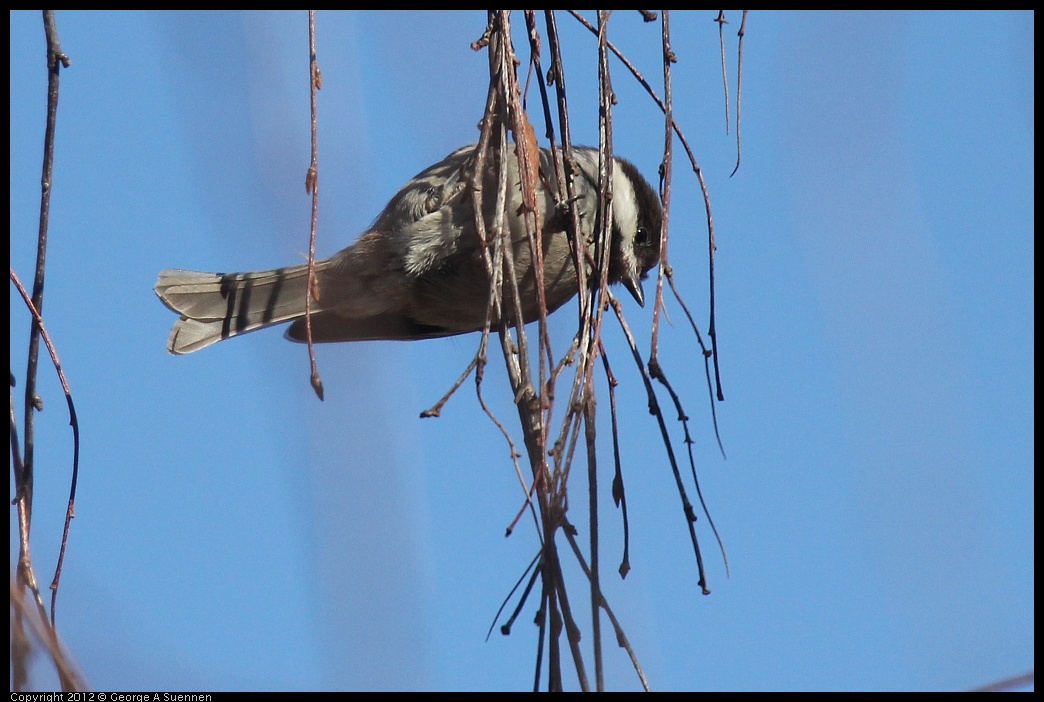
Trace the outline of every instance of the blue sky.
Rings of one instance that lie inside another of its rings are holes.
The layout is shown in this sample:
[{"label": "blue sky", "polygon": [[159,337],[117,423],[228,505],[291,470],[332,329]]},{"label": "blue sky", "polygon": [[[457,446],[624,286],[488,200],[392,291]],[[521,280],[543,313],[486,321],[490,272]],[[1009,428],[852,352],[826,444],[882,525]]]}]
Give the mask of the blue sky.
[{"label": "blue sky", "polygon": [[[702,487],[730,555],[729,579],[700,520],[712,595],[702,597],[666,457],[618,332],[606,332],[620,386],[633,572],[621,583],[607,566],[603,584],[656,690],[840,689],[962,690],[1028,670],[1033,666],[1033,15],[1029,13],[752,13],[744,49],[743,166],[733,179],[734,135],[725,135],[714,13],[674,13],[675,111],[698,155],[712,196],[717,240],[718,325],[725,399],[717,409],[728,460],[714,448],[699,356],[674,304],[660,354],[692,417]],[[58,29],[73,66],[62,73],[45,314],[75,395],[82,437],[80,488],[57,612],[63,637],[96,689],[527,689],[536,637],[532,602],[509,637],[484,636],[501,601],[537,549],[531,527],[502,536],[522,501],[506,447],[466,384],[437,420],[417,419],[454,381],[475,352],[476,335],[416,343],[372,342],[318,347],[327,401],[311,394],[306,353],[273,331],[252,334],[185,357],[169,357],[164,346],[173,318],[151,292],[159,269],[250,270],[299,262],[307,246],[308,99],[305,13],[58,13]],[[468,48],[483,30],[483,13],[319,13],[320,255],[328,255],[355,240],[399,186],[419,170],[475,137],[485,95],[487,57]],[[13,11],[11,18],[11,264],[27,285],[33,275],[46,83],[40,14]],[[61,529],[71,452],[64,402],[50,367],[42,365],[33,538],[38,574],[47,583]],[[670,261],[699,322],[707,324],[704,215],[691,172],[675,160]],[[661,120],[615,61],[615,147],[654,179],[663,141]],[[593,41],[562,15],[575,143],[596,143]],[[654,84],[659,81],[658,27],[617,12],[609,31]],[[29,317],[12,294],[11,365],[21,388]],[[607,639],[607,686],[638,688],[627,658]],[[505,376],[494,358],[484,388],[501,418],[512,418]],[[615,559],[621,540],[604,478],[602,559]],[[630,324],[646,339],[652,315],[624,298]],[[732,84],[739,11],[728,26]],[[574,523],[586,522],[577,485]]]}]

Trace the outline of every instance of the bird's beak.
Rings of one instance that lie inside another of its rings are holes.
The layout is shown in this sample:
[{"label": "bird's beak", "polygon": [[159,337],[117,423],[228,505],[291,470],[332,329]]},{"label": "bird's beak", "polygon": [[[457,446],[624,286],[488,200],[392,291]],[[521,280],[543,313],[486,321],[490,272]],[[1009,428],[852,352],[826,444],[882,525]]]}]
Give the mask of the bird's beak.
[{"label": "bird's beak", "polygon": [[624,275],[621,281],[624,286],[631,294],[640,306],[644,308],[644,294],[641,286],[641,282],[638,275],[634,274],[635,275]]}]

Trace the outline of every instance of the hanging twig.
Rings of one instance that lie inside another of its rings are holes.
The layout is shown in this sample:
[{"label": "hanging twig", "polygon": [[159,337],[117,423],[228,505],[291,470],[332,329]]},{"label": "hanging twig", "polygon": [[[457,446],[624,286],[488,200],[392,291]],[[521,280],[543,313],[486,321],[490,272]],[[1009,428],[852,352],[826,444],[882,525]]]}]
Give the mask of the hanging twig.
[{"label": "hanging twig", "polygon": [[[710,321],[708,335],[711,340],[712,357],[714,368],[715,390],[717,399],[723,402],[724,396],[721,384],[715,323],[716,315],[714,273],[714,256],[716,248],[709,192],[704,177],[685,136],[677,122],[672,120],[671,124],[689,159],[690,163],[701,189],[706,213],[708,236],[708,256],[710,292],[709,303]],[[665,111],[666,107],[649,84],[634,66],[612,43],[608,41],[607,46],[624,64],[644,88],[661,110]],[[581,14],[571,10],[570,14],[586,28],[597,36],[597,31]]]},{"label": "hanging twig", "polygon": [[724,26],[727,22],[724,10],[720,10],[714,21],[718,24],[720,53],[721,61],[721,69],[723,82],[724,102],[724,111],[726,132],[728,135],[730,127],[729,104],[729,93],[727,75],[726,56],[724,38]]},{"label": "hanging twig", "polygon": [[311,302],[320,298],[315,273],[315,245],[316,241],[319,185],[317,162],[317,92],[322,86],[322,76],[317,62],[315,38],[315,10],[308,10],[309,54],[309,73],[311,148],[311,160],[306,176],[306,189],[312,196],[306,292],[305,299],[305,326],[310,365],[310,383],[321,402],[324,398],[324,390],[317,366],[312,335],[311,318]]},{"label": "hanging twig", "polygon": [[737,33],[738,38],[737,61],[737,95],[736,124],[737,156],[736,165],[730,176],[734,176],[740,167],[741,149],[741,123],[742,69],[743,65],[742,56],[743,42],[745,31],[745,27],[748,14],[748,10],[743,10],[740,28]]},{"label": "hanging twig", "polygon": [[[57,351],[45,329],[42,317],[30,298],[14,270],[10,268],[10,277],[30,312],[49,353],[66,397],[73,437],[73,462],[69,496],[61,543],[54,576],[50,588],[52,593],[50,619],[51,626],[55,626],[55,610],[57,593],[72,519],[75,515],[75,500],[78,481],[79,455],[79,426],[71,391],[57,355]],[[24,524],[26,541],[29,533],[29,522],[27,517]],[[19,510],[27,515],[29,510],[23,508]],[[19,497],[20,507],[23,498]]]}]

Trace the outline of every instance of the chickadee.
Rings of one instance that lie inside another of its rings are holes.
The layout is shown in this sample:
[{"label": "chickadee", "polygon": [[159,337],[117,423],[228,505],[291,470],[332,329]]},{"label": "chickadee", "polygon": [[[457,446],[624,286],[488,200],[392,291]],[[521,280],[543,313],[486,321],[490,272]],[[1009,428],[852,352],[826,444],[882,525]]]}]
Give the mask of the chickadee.
[{"label": "chickadee", "polygon": [[[353,244],[328,258],[315,261],[316,294],[311,303],[312,341],[405,340],[444,337],[483,329],[490,285],[476,228],[470,183],[473,170],[475,144],[458,149],[417,175],[395,194],[370,228]],[[168,351],[176,355],[193,352],[223,339],[284,322],[292,322],[285,336],[294,341],[304,342],[307,263],[265,271],[242,273],[208,273],[177,269],[160,271],[154,290],[164,304],[179,315],[168,341]],[[662,212],[658,196],[632,163],[617,157],[613,171],[613,221],[608,281],[623,284],[641,306],[645,304],[640,282],[658,261]],[[559,202],[551,152],[541,148],[537,199],[539,224],[543,229],[543,271],[546,307],[550,314],[577,293],[574,259],[568,240],[568,208]],[[527,323],[539,318],[539,306],[522,209],[522,196],[514,149],[509,149],[507,213],[523,317]],[[579,241],[590,242],[598,214],[598,151],[590,147],[573,148],[576,170],[573,180],[580,219]],[[482,184],[485,222],[492,222],[497,192],[498,162],[491,152]],[[514,310],[509,285],[504,284],[505,310]],[[588,242],[588,261],[595,260]]]}]

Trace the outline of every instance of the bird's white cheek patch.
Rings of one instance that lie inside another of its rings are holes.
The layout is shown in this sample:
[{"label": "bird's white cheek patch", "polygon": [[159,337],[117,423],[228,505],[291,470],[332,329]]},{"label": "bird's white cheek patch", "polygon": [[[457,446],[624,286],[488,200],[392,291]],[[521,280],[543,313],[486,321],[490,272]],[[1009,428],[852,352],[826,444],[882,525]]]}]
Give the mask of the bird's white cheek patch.
[{"label": "bird's white cheek patch", "polygon": [[445,212],[441,210],[420,219],[405,231],[410,244],[404,256],[404,269],[408,275],[420,275],[435,269],[457,250],[456,234],[451,227],[452,217],[444,217]]},{"label": "bird's white cheek patch", "polygon": [[613,175],[613,218],[621,238],[620,244],[621,251],[628,268],[633,271],[638,271],[638,263],[634,253],[634,238],[637,231],[638,221],[638,206],[636,196],[632,182],[625,174],[622,165],[618,162],[614,164]]}]

